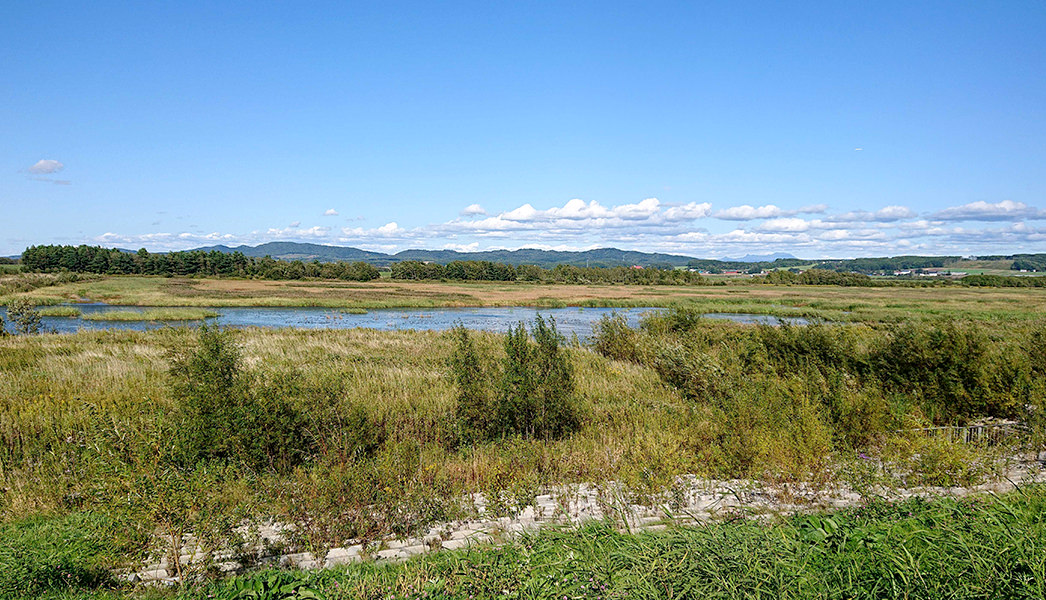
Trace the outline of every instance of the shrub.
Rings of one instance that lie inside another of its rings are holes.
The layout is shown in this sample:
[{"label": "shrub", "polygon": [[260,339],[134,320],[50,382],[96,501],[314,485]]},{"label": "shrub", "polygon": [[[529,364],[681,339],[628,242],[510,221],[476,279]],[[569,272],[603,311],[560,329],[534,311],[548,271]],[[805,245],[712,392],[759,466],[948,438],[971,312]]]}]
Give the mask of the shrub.
[{"label": "shrub", "polygon": [[311,451],[312,444],[306,433],[305,418],[290,404],[287,383],[277,379],[261,382],[243,369],[240,353],[226,331],[204,325],[199,330],[198,346],[182,356],[176,358],[171,368],[173,394],[178,404],[179,414],[176,445],[177,461],[185,467],[200,461],[219,460],[237,462],[255,470],[268,469],[285,471],[300,463]]},{"label": "shrub", "polygon": [[7,317],[12,323],[17,333],[25,335],[30,335],[39,333],[41,328],[41,316],[35,305],[30,299],[24,297],[20,297],[12,300],[7,307]]},{"label": "shrub", "polygon": [[[556,328],[554,320],[545,321],[539,314],[535,322],[532,341],[523,322],[509,329],[505,337],[505,354],[500,371],[495,377],[488,376],[483,368],[467,331],[459,327],[454,332],[456,344],[451,360],[451,369],[458,387],[457,419],[465,440],[491,439],[513,435],[546,439],[561,437],[577,429],[580,423],[576,404],[574,376],[567,356],[561,349],[562,338]],[[497,380],[496,398],[487,393],[484,381]]]},{"label": "shrub", "polygon": [[452,374],[458,389],[458,393],[455,414],[463,440],[471,442],[483,439],[493,431],[495,417],[494,412],[495,408],[488,392],[488,381],[474,344],[467,329],[459,324],[451,332],[455,344],[450,363]]},{"label": "shrub", "polygon": [[984,331],[971,324],[964,325],[949,321],[925,326],[906,325],[894,329],[879,349],[872,354],[871,361],[876,372],[888,387],[903,393],[916,394],[921,401],[924,413],[937,423],[963,421],[978,416],[1011,417],[1020,405],[1013,395],[1020,392],[1010,388],[1016,381],[1000,381],[992,377],[992,372],[1001,366],[998,359],[991,351],[991,344]]},{"label": "shrub", "polygon": [[594,326],[592,346],[595,351],[602,355],[615,360],[639,362],[639,358],[637,345],[638,333],[633,329],[629,327],[623,315],[615,313],[602,317]]}]

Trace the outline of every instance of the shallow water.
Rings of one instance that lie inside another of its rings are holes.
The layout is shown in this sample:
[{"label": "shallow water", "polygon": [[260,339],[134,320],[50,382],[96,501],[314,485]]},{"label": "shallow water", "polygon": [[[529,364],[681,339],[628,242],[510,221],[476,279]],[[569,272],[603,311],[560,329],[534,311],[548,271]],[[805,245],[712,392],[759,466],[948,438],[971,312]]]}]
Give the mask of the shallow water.
[{"label": "shallow water", "polygon": [[[589,338],[594,324],[605,315],[616,313],[623,315],[630,326],[637,326],[643,314],[664,309],[650,307],[638,308],[578,308],[491,307],[418,309],[414,308],[369,310],[366,314],[349,314],[338,309],[311,307],[224,307],[207,309],[220,313],[219,317],[205,320],[226,327],[279,327],[348,329],[361,327],[383,330],[445,330],[459,323],[470,329],[502,332],[521,321],[531,323],[537,314],[555,319],[558,330],[568,338],[575,334],[581,339]],[[65,333],[81,330],[113,329],[146,330],[169,326],[194,327],[202,321],[181,321],[173,322],[84,320],[80,318],[43,317],[43,330]],[[796,324],[806,324],[802,319],[735,313],[706,314],[708,318],[726,319],[742,323],[759,323],[776,324],[781,320]],[[69,304],[85,314],[102,313],[113,311],[142,311],[146,308],[108,305],[103,303]],[[0,315],[6,312],[0,306]]]}]

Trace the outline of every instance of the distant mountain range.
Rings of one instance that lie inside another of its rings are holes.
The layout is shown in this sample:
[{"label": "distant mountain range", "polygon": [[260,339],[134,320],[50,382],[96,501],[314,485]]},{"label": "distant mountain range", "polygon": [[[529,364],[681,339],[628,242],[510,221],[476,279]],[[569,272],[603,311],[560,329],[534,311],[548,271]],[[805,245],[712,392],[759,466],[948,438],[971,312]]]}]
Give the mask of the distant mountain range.
[{"label": "distant mountain range", "polygon": [[407,260],[428,261],[444,264],[458,260],[483,260],[515,265],[526,264],[549,267],[561,264],[580,266],[602,267],[623,266],[686,266],[695,258],[689,256],[621,250],[613,248],[606,248],[583,251],[555,251],[535,249],[497,250],[474,252],[461,252],[450,250],[433,250],[411,249],[392,254],[367,251],[356,248],[292,242],[272,242],[254,246],[229,247],[222,245],[198,248],[203,251],[240,252],[246,256],[259,257],[270,256],[275,259],[329,262],[336,261],[364,261],[380,267]]},{"label": "distant mountain range", "polygon": [[[242,245],[235,247],[220,245],[197,248],[191,251],[240,252],[246,256],[258,258],[269,256],[275,259],[328,262],[343,261],[351,262],[362,261],[381,267],[408,260],[445,264],[454,261],[484,260],[515,265],[527,264],[550,268],[560,265],[599,267],[635,266],[668,268],[683,267],[714,273],[737,271],[754,273],[761,270],[814,268],[872,274],[889,274],[897,270],[956,268],[961,270],[985,268],[1032,272],[1046,271],[1046,254],[1021,254],[962,258],[958,256],[904,256],[843,259],[801,259],[787,253],[775,253],[764,255],[746,255],[740,258],[705,259],[682,255],[644,252],[605,248],[583,251],[558,251],[531,249],[461,252],[450,250],[411,249],[392,254],[362,250],[357,248],[293,242],[271,242],[255,246]],[[990,265],[970,263],[969,260],[990,261]],[[131,250],[116,249],[122,252],[135,253]]]},{"label": "distant mountain range", "polygon": [[768,262],[772,262],[779,259],[793,259],[798,258],[789,253],[775,253],[771,254],[757,255],[749,254],[739,258],[723,257],[718,260],[724,262],[740,262],[745,263]]}]

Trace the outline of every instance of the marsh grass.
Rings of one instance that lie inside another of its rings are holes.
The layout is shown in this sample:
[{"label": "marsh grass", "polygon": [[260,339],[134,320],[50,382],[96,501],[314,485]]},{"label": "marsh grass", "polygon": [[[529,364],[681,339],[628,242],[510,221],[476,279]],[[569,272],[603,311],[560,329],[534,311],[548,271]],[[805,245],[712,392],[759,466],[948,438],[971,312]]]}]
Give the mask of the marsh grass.
[{"label": "marsh grass", "polygon": [[[140,311],[110,311],[86,313],[82,315],[82,319],[92,321],[178,321],[201,320],[217,317],[221,314],[213,310],[189,308],[150,308]],[[75,315],[62,315],[66,317]]]},{"label": "marsh grass", "polygon": [[38,310],[42,317],[53,317],[72,318],[81,317],[82,313],[80,309],[72,306],[46,306]]}]

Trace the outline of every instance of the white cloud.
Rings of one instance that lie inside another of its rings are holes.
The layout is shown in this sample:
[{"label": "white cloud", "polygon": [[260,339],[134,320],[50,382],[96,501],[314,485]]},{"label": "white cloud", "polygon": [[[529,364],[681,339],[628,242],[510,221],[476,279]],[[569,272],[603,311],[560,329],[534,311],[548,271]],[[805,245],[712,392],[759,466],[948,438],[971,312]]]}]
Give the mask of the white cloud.
[{"label": "white cloud", "polygon": [[326,210],[323,214],[323,216],[337,216],[339,215],[338,211],[333,208],[331,208]]},{"label": "white cloud", "polygon": [[487,211],[479,204],[471,204],[465,208],[459,213],[461,216],[465,216],[486,215]]},{"label": "white cloud", "polygon": [[[709,203],[666,204],[653,197],[636,202],[611,205],[576,198],[557,206],[545,207],[529,203],[496,215],[476,214],[404,227],[394,220],[379,227],[303,228],[297,222],[286,228],[263,229],[239,234],[191,232],[136,235],[105,234],[91,241],[127,247],[145,246],[159,250],[183,249],[214,244],[254,244],[279,240],[316,242],[390,252],[411,248],[446,248],[464,251],[500,248],[540,247],[574,250],[601,247],[677,253],[701,257],[784,251],[810,257],[886,256],[901,253],[949,254],[984,254],[1046,251],[1046,229],[1035,228],[1036,221],[1005,223],[1006,227],[990,228],[976,222],[959,224],[933,215],[920,218],[908,207],[893,205],[874,210],[859,210],[833,214],[821,204],[788,211],[772,205],[732,207],[726,214],[755,221],[730,225],[708,218],[716,214]],[[1037,210],[1019,203],[991,205],[996,213],[1030,215]],[[973,210],[981,215],[991,212],[975,203]],[[815,218],[799,216],[811,213],[825,213]]]},{"label": "white cloud", "polygon": [[473,242],[466,244],[460,244],[448,243],[443,245],[443,249],[448,250],[452,250],[460,252],[473,252],[479,250],[479,242]]},{"label": "white cloud", "polygon": [[537,220],[541,214],[531,204],[527,203],[511,211],[499,215],[499,218],[511,221],[530,221]]},{"label": "white cloud", "polygon": [[58,173],[64,169],[64,164],[56,160],[50,159],[42,159],[27,169],[29,173],[40,175],[46,175]]},{"label": "white cloud", "polygon": [[946,221],[1008,221],[1026,219],[1046,219],[1046,212],[1019,202],[1004,200],[996,203],[990,203],[983,201],[979,201],[945,209],[932,215],[932,219]]},{"label": "white cloud", "polygon": [[290,229],[291,228],[296,228],[300,227],[301,223],[300,221],[294,221],[289,224]]},{"label": "white cloud", "polygon": [[713,217],[724,220],[737,220],[742,221],[746,220],[761,219],[789,216],[795,212],[785,211],[772,204],[756,207],[747,204],[720,210],[713,214]]},{"label": "white cloud", "polygon": [[673,206],[664,211],[664,216],[667,221],[689,221],[707,217],[711,211],[711,204],[707,203],[696,203],[692,202],[681,206]]},{"label": "white cloud", "polygon": [[786,210],[772,204],[755,207],[746,204],[717,211],[711,215],[716,219],[739,221],[785,217],[789,217],[799,214],[812,214],[825,212],[828,207],[824,204],[808,205],[795,210]]},{"label": "white cloud", "polygon": [[800,232],[809,230],[813,225],[811,222],[801,218],[791,217],[785,217],[765,221],[757,229],[761,231],[786,232]]},{"label": "white cloud", "polygon": [[283,238],[293,238],[297,239],[308,238],[326,238],[331,232],[331,227],[316,226],[304,229],[293,225],[287,228],[271,228],[266,231],[267,238],[273,241]]},{"label": "white cloud", "polygon": [[876,211],[857,210],[826,217],[826,221],[847,223],[852,222],[867,222],[888,223],[916,217],[917,213],[906,207],[898,205],[890,205]]},{"label": "white cloud", "polygon": [[390,222],[380,227],[367,229],[358,227],[354,228],[345,227],[340,230],[343,237],[339,241],[379,239],[385,240],[392,239],[411,239],[419,236],[420,232],[416,230],[408,230],[399,226],[396,222]]}]

